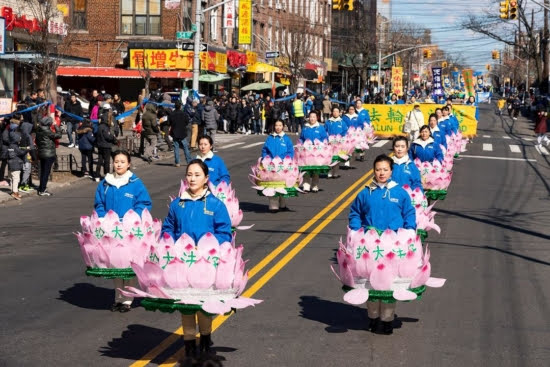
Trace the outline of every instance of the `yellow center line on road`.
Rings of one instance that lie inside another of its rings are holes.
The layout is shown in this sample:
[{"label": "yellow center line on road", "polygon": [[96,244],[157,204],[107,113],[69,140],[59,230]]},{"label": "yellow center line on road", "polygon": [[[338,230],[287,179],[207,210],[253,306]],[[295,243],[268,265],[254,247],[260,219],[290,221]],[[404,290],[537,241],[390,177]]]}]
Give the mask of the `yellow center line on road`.
[{"label": "yellow center line on road", "polygon": [[[249,281],[258,273],[278,256],[282,252],[291,245],[303,234],[329,211],[337,205],[351,192],[358,186],[364,183],[374,171],[371,169],[343,192],[335,199],[313,217],[282,243],[275,249],[265,257],[255,266],[249,272]],[[173,344],[178,341],[183,333],[182,327],[179,328],[138,360],[131,364],[130,367],[144,367]],[[226,316],[218,316],[214,321],[213,328],[215,328],[219,320]],[[246,291],[243,296],[248,292]]]},{"label": "yellow center line on road", "polygon": [[[349,206],[356,197],[363,189],[362,187],[350,196],[335,210],[328,216],[311,232],[304,238],[281,259],[267,271],[264,275],[242,294],[243,297],[251,297],[257,292],[295,257],[299,253],[330,223],[345,209]],[[175,353],[166,360],[166,361],[159,365],[159,367],[173,367],[184,354],[183,347]],[[232,314],[225,316],[219,316],[213,321],[212,332],[213,332],[223,324]],[[372,177],[364,184],[369,185],[372,181]]]}]

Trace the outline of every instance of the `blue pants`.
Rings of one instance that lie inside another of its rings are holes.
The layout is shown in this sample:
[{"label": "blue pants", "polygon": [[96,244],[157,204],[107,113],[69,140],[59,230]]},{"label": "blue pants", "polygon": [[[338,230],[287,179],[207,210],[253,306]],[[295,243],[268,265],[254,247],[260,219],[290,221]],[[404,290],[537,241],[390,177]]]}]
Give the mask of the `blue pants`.
[{"label": "blue pants", "polygon": [[186,138],[182,139],[178,139],[174,138],[173,142],[175,161],[176,165],[180,163],[180,153],[179,151],[180,147],[183,149],[186,161],[188,163],[192,160],[191,155],[189,149],[189,144]]},{"label": "blue pants", "polygon": [[[69,145],[73,144],[78,144],[77,135],[76,137],[76,132],[78,128],[79,124],[79,122],[75,122],[67,121],[66,126],[67,124],[67,131],[69,143]],[[73,142],[73,131],[75,135],[75,139]]]},{"label": "blue pants", "polygon": [[261,132],[261,120],[259,119],[253,119],[252,121],[253,133],[256,134],[260,134]]}]

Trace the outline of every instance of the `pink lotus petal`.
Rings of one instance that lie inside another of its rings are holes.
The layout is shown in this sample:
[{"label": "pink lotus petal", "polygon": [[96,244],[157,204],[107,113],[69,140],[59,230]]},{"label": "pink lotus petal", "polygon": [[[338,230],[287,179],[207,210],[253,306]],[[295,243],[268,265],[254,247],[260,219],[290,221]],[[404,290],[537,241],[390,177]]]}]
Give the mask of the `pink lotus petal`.
[{"label": "pink lotus petal", "polygon": [[111,267],[116,268],[126,268],[130,266],[130,262],[132,254],[132,250],[129,246],[125,246],[121,243],[118,244],[111,248],[109,254],[109,260]]},{"label": "pink lotus petal", "polygon": [[265,189],[265,187],[263,186],[252,186],[253,189],[261,191]]},{"label": "pink lotus petal", "polygon": [[207,312],[213,314],[218,314],[222,315],[231,311],[231,307],[229,305],[218,300],[212,300],[206,302],[202,305],[202,309]]},{"label": "pink lotus petal", "polygon": [[220,259],[217,266],[216,271],[215,285],[216,289],[230,289],[233,282],[234,276],[234,263],[228,262],[223,259]]},{"label": "pink lotus petal", "polygon": [[164,274],[163,270],[159,264],[154,263],[150,261],[146,261],[143,266],[143,272],[145,273],[148,280],[148,289],[152,286],[158,286],[163,287],[167,285],[164,281]]},{"label": "pink lotus petal", "polygon": [[447,279],[430,277],[426,282],[425,285],[431,287],[435,288],[439,288],[443,286],[445,284],[446,280]]},{"label": "pink lotus petal", "polygon": [[167,264],[164,270],[164,280],[168,288],[177,289],[181,289],[186,288],[190,285],[187,279],[187,275],[189,267],[183,261],[176,257],[171,262]]},{"label": "pink lotus petal", "polygon": [[332,264],[331,266],[330,264],[330,267],[335,276],[339,279],[338,280],[342,281],[342,280],[339,275],[337,271],[335,270],[334,265],[336,264]]},{"label": "pink lotus petal", "polygon": [[284,188],[275,188],[275,192],[281,194],[285,195],[287,194],[287,190]]},{"label": "pink lotus petal", "polygon": [[197,257],[203,257],[206,259],[212,258],[218,255],[219,247],[219,243],[216,237],[212,233],[208,232],[199,239],[197,246]]},{"label": "pink lotus petal", "polygon": [[158,298],[168,299],[172,299],[172,297],[164,292],[163,290],[158,287],[154,285],[153,285],[148,288],[148,292]]},{"label": "pink lotus petal", "polygon": [[431,271],[431,266],[429,262],[428,263],[424,265],[411,281],[410,288],[415,288],[425,284],[430,277]]},{"label": "pink lotus petal", "polygon": [[369,291],[366,289],[362,288],[358,288],[347,292],[344,296],[343,299],[347,302],[354,305],[360,305],[368,301],[369,295]]},{"label": "pink lotus petal", "polygon": [[188,281],[192,288],[206,289],[210,287],[214,284],[216,275],[216,270],[212,264],[203,257],[198,260],[189,270],[188,275]]},{"label": "pink lotus petal", "polygon": [[141,290],[134,287],[130,287],[128,286],[127,285],[126,290],[122,289],[119,288],[119,290],[124,296],[129,297],[135,297],[152,298],[156,298],[156,296],[152,294],[145,292],[141,291]]},{"label": "pink lotus petal", "polygon": [[262,191],[262,194],[267,197],[271,197],[275,195],[276,193],[275,189],[273,188],[267,188]]},{"label": "pink lotus petal", "polygon": [[198,305],[202,305],[202,302],[198,299],[196,297],[188,296],[190,297],[185,297],[175,302],[175,303],[182,304],[189,304]]},{"label": "pink lotus petal", "polygon": [[106,251],[100,243],[96,243],[98,244],[93,248],[91,253],[90,256],[91,259],[93,264],[97,267],[101,268],[105,268],[108,266],[109,262],[109,258]]},{"label": "pink lotus petal", "polygon": [[243,297],[237,297],[239,298],[229,299],[224,302],[232,308],[238,309],[242,309],[250,306],[254,306],[264,301],[260,300]]},{"label": "pink lotus petal", "polygon": [[380,263],[372,270],[370,278],[370,282],[372,286],[375,290],[390,290],[393,281],[392,272],[390,268],[382,263]]},{"label": "pink lotus petal", "polygon": [[414,300],[418,297],[417,296],[414,292],[404,289],[398,289],[400,290],[396,290],[393,292],[393,296],[396,300],[403,301],[407,301]]},{"label": "pink lotus petal", "polygon": [[148,223],[150,226],[153,222],[153,219],[150,213],[147,209],[144,209],[142,212],[141,219],[142,223]]}]

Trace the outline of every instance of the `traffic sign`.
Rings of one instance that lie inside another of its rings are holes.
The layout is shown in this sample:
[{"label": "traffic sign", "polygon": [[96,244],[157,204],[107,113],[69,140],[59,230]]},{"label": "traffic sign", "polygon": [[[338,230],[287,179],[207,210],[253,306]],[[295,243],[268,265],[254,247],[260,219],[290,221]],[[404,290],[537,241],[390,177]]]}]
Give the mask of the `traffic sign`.
[{"label": "traffic sign", "polygon": [[280,55],[279,51],[266,51],[265,58],[267,59],[271,59],[278,58]]},{"label": "traffic sign", "polygon": [[189,39],[193,38],[193,33],[195,32],[187,31],[180,31],[176,32],[176,39]]},{"label": "traffic sign", "polygon": [[[192,43],[182,43],[181,48],[182,50],[189,51],[193,51],[194,49],[194,43],[190,42]],[[208,44],[206,43],[202,43],[201,42],[199,51],[207,51],[208,49]]]}]

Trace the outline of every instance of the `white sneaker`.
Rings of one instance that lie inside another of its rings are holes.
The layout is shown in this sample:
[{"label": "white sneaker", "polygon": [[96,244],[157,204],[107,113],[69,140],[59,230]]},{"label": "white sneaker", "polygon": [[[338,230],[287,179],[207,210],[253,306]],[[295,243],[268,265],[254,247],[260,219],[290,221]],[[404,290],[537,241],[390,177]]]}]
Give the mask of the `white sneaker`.
[{"label": "white sneaker", "polygon": [[332,173],[329,172],[327,175],[328,178],[332,178],[333,177]]},{"label": "white sneaker", "polygon": [[77,145],[75,145],[75,148],[78,149],[80,147]]},{"label": "white sneaker", "polygon": [[68,147],[68,148],[72,148],[76,146],[74,144],[70,144]]},{"label": "white sneaker", "polygon": [[311,190],[313,191],[311,192],[318,192],[319,190],[318,186],[314,186]]},{"label": "white sneaker", "polygon": [[349,160],[345,162],[344,164],[345,165],[343,166],[350,167],[350,161]]},{"label": "white sneaker", "polygon": [[310,191],[310,184],[308,183],[303,183],[303,191],[308,192]]}]

